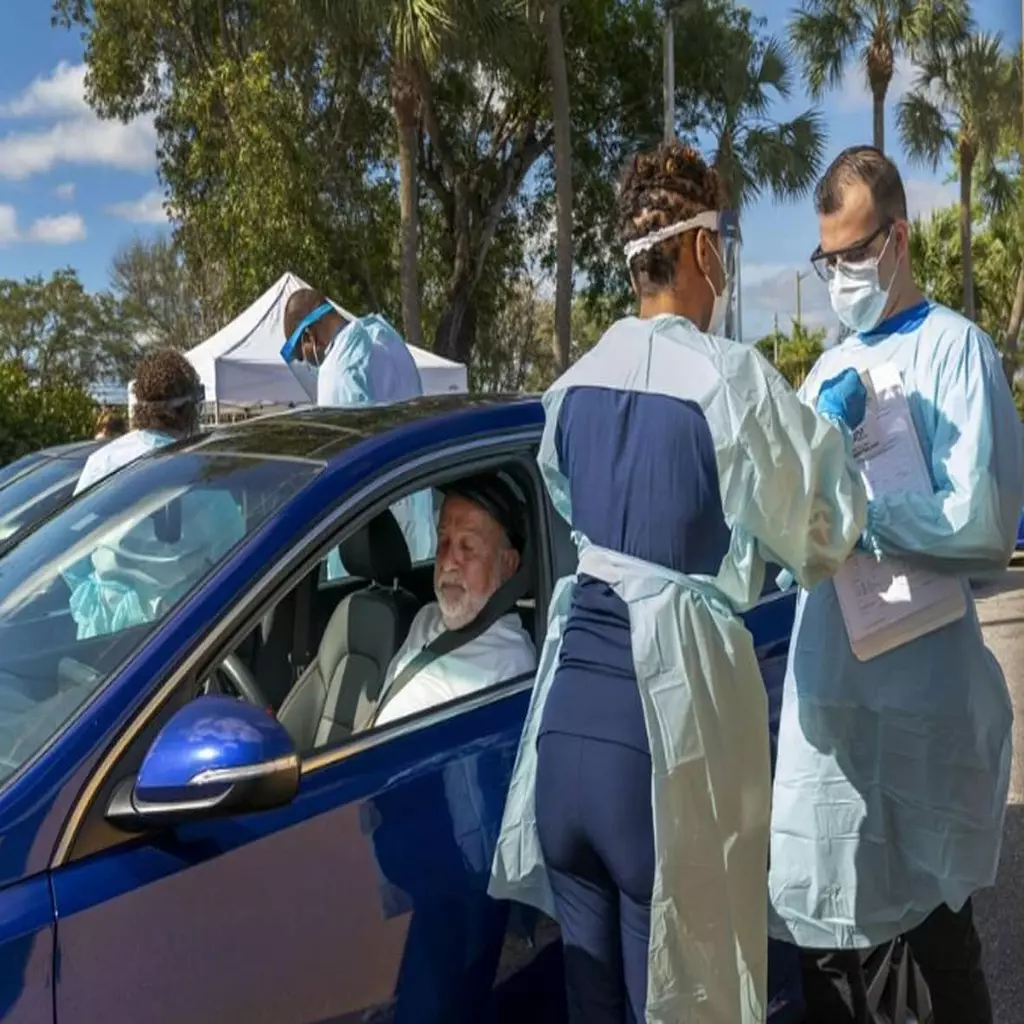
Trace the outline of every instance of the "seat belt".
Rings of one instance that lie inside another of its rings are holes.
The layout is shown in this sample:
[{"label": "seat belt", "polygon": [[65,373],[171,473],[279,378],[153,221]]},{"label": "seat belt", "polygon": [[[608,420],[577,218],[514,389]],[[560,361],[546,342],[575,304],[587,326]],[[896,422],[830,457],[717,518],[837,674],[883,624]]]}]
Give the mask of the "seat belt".
[{"label": "seat belt", "polygon": [[394,698],[419,672],[439,658],[449,654],[477,638],[501,618],[513,610],[517,603],[529,592],[530,574],[526,570],[516,574],[498,588],[478,615],[472,622],[457,630],[446,630],[425,646],[405,665],[379,699],[369,726],[373,727],[380,711],[386,702]]},{"label": "seat belt", "polygon": [[316,572],[308,575],[295,591],[295,597],[293,647],[291,657],[291,664],[293,676],[293,683],[299,679],[311,662],[312,658],[310,647],[311,625],[310,619],[312,599],[312,593],[318,582],[318,576]]}]

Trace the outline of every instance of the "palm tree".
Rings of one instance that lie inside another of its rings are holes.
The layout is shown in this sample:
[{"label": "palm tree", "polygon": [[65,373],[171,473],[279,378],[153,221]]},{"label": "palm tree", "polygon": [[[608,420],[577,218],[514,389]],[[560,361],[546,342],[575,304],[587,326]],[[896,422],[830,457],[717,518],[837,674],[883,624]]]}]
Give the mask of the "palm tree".
[{"label": "palm tree", "polygon": [[790,25],[791,42],[802,61],[811,98],[818,101],[826,90],[841,85],[849,62],[855,56],[865,76],[873,100],[873,139],[875,147],[885,151],[885,101],[898,58],[915,56],[924,47],[932,47],[959,39],[971,29],[968,0],[807,0],[803,0]]},{"label": "palm tree", "polygon": [[1017,98],[1012,67],[1003,52],[1001,35],[976,33],[934,49],[921,59],[913,90],[901,101],[898,111],[899,131],[909,160],[936,169],[949,154],[955,158],[960,182],[960,229],[963,258],[964,313],[970,319],[976,318],[971,244],[973,186],[976,169],[997,161],[1008,118],[1014,118]]},{"label": "palm tree", "polygon": [[419,212],[418,161],[420,132],[423,121],[422,105],[432,72],[456,36],[479,30],[483,39],[493,25],[495,5],[483,0],[365,0],[359,5],[334,3],[324,0],[327,11],[345,20],[345,31],[366,31],[383,35],[385,49],[389,56],[389,91],[396,132],[399,178],[402,318],[405,338],[412,345],[424,347],[418,270],[420,222]]},{"label": "palm tree", "polygon": [[[709,126],[715,139],[714,165],[721,175],[730,208],[741,211],[768,191],[777,201],[793,200],[809,192],[822,169],[826,135],[821,113],[811,109],[786,122],[775,122],[768,115],[774,101],[788,99],[792,91],[792,71],[784,47],[775,39],[757,40],[747,33],[738,34],[725,50],[715,95],[708,100]],[[729,309],[725,332],[731,336],[733,308]]]},{"label": "palm tree", "polygon": [[418,152],[421,117],[420,107],[422,82],[428,68],[439,56],[443,40],[453,26],[451,5],[444,0],[391,0],[391,4],[377,3],[376,10],[386,16],[391,45],[390,96],[397,135],[401,254],[401,289],[403,326],[406,342],[420,348],[424,348],[418,273],[419,237]]}]

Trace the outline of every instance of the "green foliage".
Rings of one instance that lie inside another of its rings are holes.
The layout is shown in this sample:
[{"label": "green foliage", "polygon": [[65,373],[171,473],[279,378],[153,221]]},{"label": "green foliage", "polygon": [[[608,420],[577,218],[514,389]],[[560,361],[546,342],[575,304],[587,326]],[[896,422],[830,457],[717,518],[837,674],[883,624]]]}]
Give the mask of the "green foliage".
[{"label": "green foliage", "polygon": [[73,381],[59,375],[39,384],[18,359],[5,358],[0,361],[0,466],[41,448],[92,437],[96,415],[96,407],[89,395]]},{"label": "green foliage", "polygon": [[[981,227],[973,233],[974,281],[976,309],[975,320],[995,341],[1001,342],[1009,319],[1018,275],[1024,255],[1024,228],[1009,215],[1002,217],[986,217],[980,204],[975,210],[974,222]],[[928,221],[915,221],[910,238],[910,254],[916,280],[920,288],[933,299],[963,313],[963,267],[958,206],[936,211]]]},{"label": "green foliage", "polygon": [[824,329],[810,330],[794,321],[789,335],[777,328],[756,343],[758,349],[779,371],[793,387],[800,387],[811,370],[823,354],[826,333]]},{"label": "green foliage", "polygon": [[106,380],[127,380],[137,354],[132,323],[125,317],[117,300],[108,293],[91,294],[85,291],[75,272],[71,268],[57,271],[48,280],[38,276],[20,280],[0,279],[0,360],[19,364],[33,382],[70,381],[83,386]]}]

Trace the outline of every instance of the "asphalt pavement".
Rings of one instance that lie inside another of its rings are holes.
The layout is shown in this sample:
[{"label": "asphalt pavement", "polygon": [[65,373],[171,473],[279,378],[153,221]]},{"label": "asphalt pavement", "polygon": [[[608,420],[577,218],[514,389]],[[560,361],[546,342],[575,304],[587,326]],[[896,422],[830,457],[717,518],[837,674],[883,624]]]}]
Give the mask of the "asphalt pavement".
[{"label": "asphalt pavement", "polygon": [[1003,575],[974,589],[979,615],[987,644],[1001,663],[1009,686],[1015,711],[1013,768],[999,874],[995,888],[978,894],[976,898],[976,918],[984,946],[986,972],[994,1000],[996,1024],[1024,1024],[1024,564],[1018,561]]}]

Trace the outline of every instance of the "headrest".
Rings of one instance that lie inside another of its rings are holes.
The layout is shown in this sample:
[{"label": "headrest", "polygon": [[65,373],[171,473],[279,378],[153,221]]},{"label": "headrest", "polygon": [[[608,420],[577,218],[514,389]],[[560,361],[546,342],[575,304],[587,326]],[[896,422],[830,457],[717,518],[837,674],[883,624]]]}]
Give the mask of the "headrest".
[{"label": "headrest", "polygon": [[391,510],[385,510],[340,543],[340,556],[345,569],[353,576],[374,581],[386,586],[392,585],[396,579],[409,573],[411,569],[411,559],[405,538]]},{"label": "headrest", "polygon": [[527,537],[525,500],[519,495],[511,482],[503,474],[491,473],[482,473],[464,477],[441,486],[440,489],[445,496],[457,496],[472,502],[485,511],[501,525],[513,546],[519,553],[523,553]]}]

